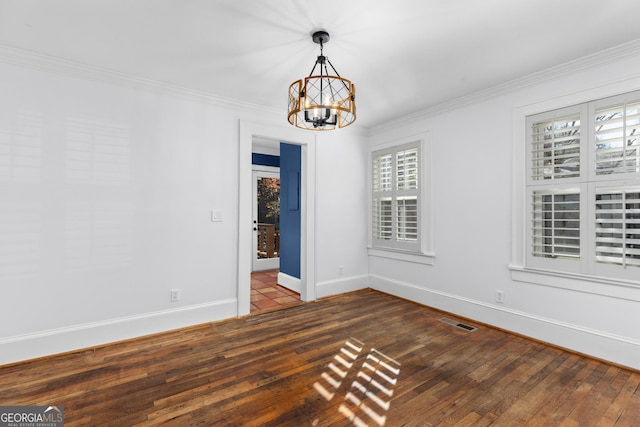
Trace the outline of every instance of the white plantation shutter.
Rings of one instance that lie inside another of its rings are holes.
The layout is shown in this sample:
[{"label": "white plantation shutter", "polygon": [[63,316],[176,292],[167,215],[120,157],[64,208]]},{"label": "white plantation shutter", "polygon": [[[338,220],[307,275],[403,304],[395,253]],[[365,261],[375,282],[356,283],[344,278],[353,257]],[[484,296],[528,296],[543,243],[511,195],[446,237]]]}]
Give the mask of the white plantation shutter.
[{"label": "white plantation shutter", "polygon": [[555,118],[534,122],[531,126],[531,143],[532,179],[537,180],[558,179],[580,176],[580,114],[572,114],[564,117]]},{"label": "white plantation shutter", "polygon": [[397,228],[396,237],[398,241],[407,241],[405,242],[417,241],[418,219],[418,198],[417,194],[418,186],[418,148],[411,148],[396,153],[396,188],[398,193],[396,219],[397,217]]},{"label": "white plantation shutter", "polygon": [[373,163],[373,191],[375,192],[392,191],[392,179],[393,173],[392,168],[393,158],[393,154],[384,154],[375,159]]},{"label": "white plantation shutter", "polygon": [[373,221],[374,225],[373,230],[373,238],[376,240],[384,240],[389,241],[392,239],[393,231],[392,198],[388,197],[381,197],[373,199]]},{"label": "white plantation shutter", "polygon": [[597,109],[595,116],[595,158],[596,174],[601,175],[625,173],[631,173],[640,171],[640,102],[626,103],[612,107]]},{"label": "white plantation shutter", "polygon": [[640,267],[640,188],[628,191],[599,190],[596,195],[596,261],[600,263],[616,264],[626,267],[632,266]]},{"label": "white plantation shutter", "polygon": [[397,241],[416,241],[418,237],[417,233],[418,229],[418,200],[417,196],[409,196],[405,197],[397,197]]},{"label": "white plantation shutter", "polygon": [[[529,242],[528,254],[534,265],[552,268],[567,268],[566,261],[580,261],[582,252],[581,232],[582,210],[581,200],[582,186],[567,183],[579,181],[584,175],[583,167],[582,130],[583,121],[581,117],[582,109],[578,107],[570,107],[565,109],[541,114],[528,119],[529,135],[529,159],[530,215]],[[573,262],[573,271],[581,266]]]},{"label": "white plantation shutter", "polygon": [[580,194],[574,192],[564,193],[545,191],[537,191],[533,193],[532,208],[532,254],[537,257],[558,258],[578,260],[580,256]]},{"label": "white plantation shutter", "polygon": [[407,150],[396,152],[396,190],[414,190],[418,189],[418,148],[412,148]]},{"label": "white plantation shutter", "polygon": [[372,236],[374,246],[413,250],[419,250],[419,156],[418,142],[372,153]]},{"label": "white plantation shutter", "polygon": [[373,208],[372,206],[374,228],[373,229],[374,239],[379,240],[391,240],[392,236],[392,201],[390,194],[392,188],[393,168],[392,170],[393,154],[383,154],[374,159],[373,164]]}]

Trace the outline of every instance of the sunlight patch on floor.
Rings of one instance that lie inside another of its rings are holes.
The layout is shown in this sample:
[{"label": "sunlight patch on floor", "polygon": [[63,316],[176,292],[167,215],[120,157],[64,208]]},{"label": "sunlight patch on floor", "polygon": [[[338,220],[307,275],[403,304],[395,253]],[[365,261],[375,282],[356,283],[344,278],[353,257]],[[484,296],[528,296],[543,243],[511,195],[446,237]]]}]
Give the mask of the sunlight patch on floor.
[{"label": "sunlight patch on floor", "polygon": [[[344,395],[344,402],[340,404],[338,411],[357,427],[384,426],[387,420],[386,413],[390,408],[390,401],[400,373],[400,363],[374,348],[370,349],[360,364],[356,363],[359,356],[365,348],[365,344],[357,339],[349,338],[321,375],[321,379],[313,384],[314,389],[328,401],[332,400],[337,395]],[[349,389],[341,390],[342,384],[350,384]],[[312,425],[318,425],[320,420],[316,419]]]}]

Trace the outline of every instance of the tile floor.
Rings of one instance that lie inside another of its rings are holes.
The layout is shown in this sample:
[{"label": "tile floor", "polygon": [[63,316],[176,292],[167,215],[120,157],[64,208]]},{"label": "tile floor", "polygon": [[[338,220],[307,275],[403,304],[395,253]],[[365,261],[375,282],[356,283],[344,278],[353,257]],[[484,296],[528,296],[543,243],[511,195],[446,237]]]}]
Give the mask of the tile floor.
[{"label": "tile floor", "polygon": [[281,286],[277,284],[277,277],[279,270],[268,270],[264,271],[253,272],[251,275],[251,313],[280,308],[293,304],[300,303],[300,295],[297,293]]}]

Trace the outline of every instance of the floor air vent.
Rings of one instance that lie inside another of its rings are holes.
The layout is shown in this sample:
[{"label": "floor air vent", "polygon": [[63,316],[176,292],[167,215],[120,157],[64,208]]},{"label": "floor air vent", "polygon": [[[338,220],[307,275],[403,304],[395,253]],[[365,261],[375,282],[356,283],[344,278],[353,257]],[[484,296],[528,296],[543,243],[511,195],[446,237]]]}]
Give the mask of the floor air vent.
[{"label": "floor air vent", "polygon": [[478,328],[447,318],[444,317],[439,319],[442,322],[456,327],[470,332],[474,331]]}]

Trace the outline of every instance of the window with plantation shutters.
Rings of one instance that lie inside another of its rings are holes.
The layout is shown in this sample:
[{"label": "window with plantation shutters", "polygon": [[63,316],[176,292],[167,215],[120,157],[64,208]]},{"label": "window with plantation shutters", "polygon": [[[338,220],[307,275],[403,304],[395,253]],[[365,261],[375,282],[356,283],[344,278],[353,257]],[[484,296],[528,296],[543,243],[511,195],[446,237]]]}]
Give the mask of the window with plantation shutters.
[{"label": "window with plantation shutters", "polygon": [[640,280],[640,92],[634,92],[527,117],[528,139],[527,162],[527,197],[530,202],[527,214],[527,234],[526,263],[530,267],[618,280]]},{"label": "window with plantation shutters", "polygon": [[419,245],[420,191],[419,185],[420,151],[418,142],[410,144],[378,151],[372,153],[372,239],[374,247],[381,247],[410,250],[419,250]]}]

